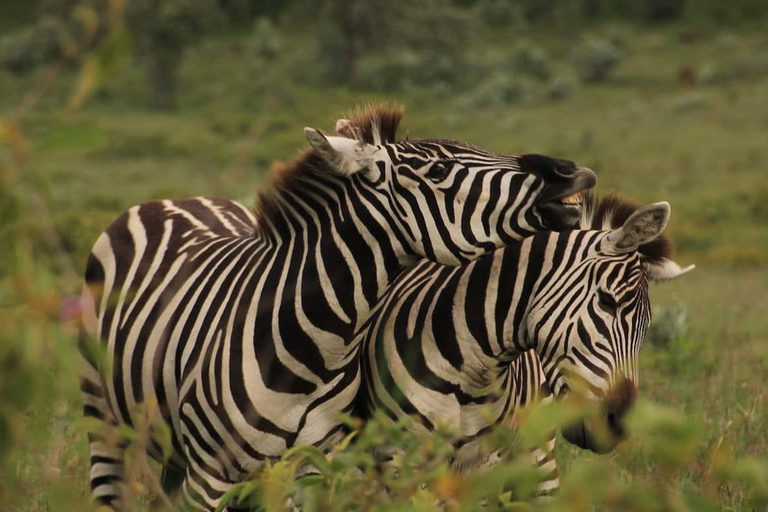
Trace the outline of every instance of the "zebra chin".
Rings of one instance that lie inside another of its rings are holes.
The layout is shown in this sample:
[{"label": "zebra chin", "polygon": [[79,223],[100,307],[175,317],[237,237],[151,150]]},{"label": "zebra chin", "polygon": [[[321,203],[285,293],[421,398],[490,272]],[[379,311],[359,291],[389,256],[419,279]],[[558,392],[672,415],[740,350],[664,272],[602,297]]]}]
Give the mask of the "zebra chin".
[{"label": "zebra chin", "polygon": [[561,429],[561,433],[564,439],[570,443],[582,449],[586,449],[598,454],[605,454],[613,451],[618,444],[622,441],[624,437],[623,433],[619,434],[615,433],[612,428],[604,426],[593,427],[589,421],[581,420],[566,426]]},{"label": "zebra chin", "polygon": [[537,207],[547,227],[556,231],[573,228],[578,225],[583,210],[586,194],[596,185],[596,176],[592,170],[585,168],[577,168],[566,178],[561,177],[555,181],[548,181],[537,203]]}]

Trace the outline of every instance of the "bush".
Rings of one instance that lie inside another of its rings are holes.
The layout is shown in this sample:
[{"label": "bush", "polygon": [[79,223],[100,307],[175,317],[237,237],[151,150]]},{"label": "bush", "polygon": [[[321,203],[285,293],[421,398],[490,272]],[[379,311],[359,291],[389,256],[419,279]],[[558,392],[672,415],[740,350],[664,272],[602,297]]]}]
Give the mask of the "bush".
[{"label": "bush", "polygon": [[583,44],[575,53],[573,59],[574,64],[581,79],[587,82],[598,82],[607,81],[615,75],[617,69],[621,59],[621,53],[611,44],[606,41],[598,39],[592,39]]},{"label": "bush", "polygon": [[[503,460],[490,469],[471,474],[457,474],[447,462],[454,452],[452,432],[440,428],[432,434],[413,428],[413,421],[407,418],[395,423],[380,415],[364,425],[348,420],[353,431],[327,455],[315,447],[297,447],[286,452],[279,462],[269,465],[252,480],[234,486],[219,504],[219,511],[229,502],[246,503],[257,510],[282,509],[287,501],[308,511],[340,511],[367,510],[375,506],[380,510],[542,510],[555,511],[578,510],[668,510],[695,511],[720,509],[717,493],[702,495],[700,490],[684,485],[700,457],[709,462],[703,487],[712,489],[735,484],[748,495],[748,502],[759,508],[768,497],[768,464],[755,458],[737,458],[722,446],[707,447],[702,426],[679,411],[640,401],[630,415],[627,423],[632,441],[622,446],[614,457],[587,457],[575,459],[561,475],[560,491],[551,500],[536,503],[530,501],[540,477],[529,458],[530,449],[541,445],[546,432],[590,411],[561,404],[552,404],[521,412],[519,429],[501,425],[487,439],[486,450],[501,450]],[[626,481],[621,474],[632,465],[627,451],[632,451],[655,468],[656,473]]]},{"label": "bush", "polygon": [[363,86],[385,91],[402,90],[413,84],[423,86],[440,82],[454,85],[462,76],[469,76],[467,53],[468,42],[476,26],[476,18],[470,10],[455,8],[449,0],[432,0],[414,3],[401,0],[386,2],[382,0],[327,0],[324,6],[323,14],[325,19],[321,29],[317,60],[319,70],[325,81],[338,84]]},{"label": "bush", "polygon": [[67,36],[65,26],[58,20],[51,18],[45,18],[37,24],[0,39],[0,66],[14,73],[20,73],[28,71],[37,66],[61,57],[63,53],[64,42]]},{"label": "bush", "polygon": [[676,98],[672,104],[673,110],[681,112],[696,110],[706,107],[709,101],[709,97],[705,94],[700,92],[688,92],[690,93],[685,93]]},{"label": "bush", "polygon": [[673,306],[659,307],[653,311],[653,319],[646,333],[645,343],[660,348],[670,348],[679,340],[688,336],[689,331],[688,326],[688,311],[686,305],[682,303]]},{"label": "bush", "polygon": [[395,92],[407,91],[413,88],[447,89],[448,91],[461,80],[462,76],[466,76],[466,69],[463,65],[459,65],[453,57],[445,55],[436,55],[406,50],[376,59],[367,59],[360,63],[357,81],[357,86],[378,91]]},{"label": "bush", "polygon": [[514,53],[512,61],[513,71],[524,74],[540,80],[545,80],[551,77],[552,74],[549,63],[549,59],[545,51],[538,47],[527,44],[522,44],[517,47]]},{"label": "bush", "polygon": [[546,94],[547,98],[553,101],[560,101],[569,98],[573,93],[576,86],[575,82],[571,77],[564,75],[556,75],[548,83],[546,89]]},{"label": "bush", "polygon": [[480,83],[473,93],[468,96],[467,102],[473,106],[486,107],[495,107],[507,105],[527,105],[533,100],[534,92],[537,86],[524,78],[520,78],[515,75],[507,73],[497,73],[486,80]]},{"label": "bush", "polygon": [[476,9],[483,23],[493,27],[503,27],[507,28],[511,27],[520,28],[524,26],[525,22],[521,5],[517,2],[511,2],[507,0],[481,0],[477,2]]},{"label": "bush", "polygon": [[273,60],[279,55],[282,45],[279,35],[272,22],[267,18],[262,17],[258,19],[254,25],[250,40],[251,51],[258,57],[267,60]]}]

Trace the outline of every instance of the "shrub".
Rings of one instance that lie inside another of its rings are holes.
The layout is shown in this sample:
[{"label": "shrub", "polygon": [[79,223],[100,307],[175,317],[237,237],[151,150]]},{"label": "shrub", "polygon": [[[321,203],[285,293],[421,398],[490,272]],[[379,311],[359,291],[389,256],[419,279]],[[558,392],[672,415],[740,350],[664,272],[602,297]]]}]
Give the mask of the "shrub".
[{"label": "shrub", "polygon": [[709,99],[707,95],[700,92],[688,92],[690,93],[685,93],[677,97],[672,104],[673,111],[674,110],[682,112],[696,110],[706,107],[709,103]]},{"label": "shrub", "polygon": [[574,64],[581,79],[587,82],[600,82],[608,80],[614,76],[621,59],[621,53],[611,44],[606,41],[598,39],[592,39],[583,44],[575,53],[573,59]]},{"label": "shrub", "polygon": [[547,98],[554,101],[558,101],[566,99],[572,95],[576,85],[574,81],[570,76],[564,75],[555,75],[548,83],[546,87],[546,94]]},{"label": "shrub", "polygon": [[64,42],[67,36],[65,26],[58,20],[51,18],[45,18],[37,24],[0,39],[0,66],[14,73],[20,73],[25,72],[39,65],[58,58],[63,54]]},{"label": "shrub", "polygon": [[552,74],[549,63],[549,59],[545,51],[538,47],[527,44],[522,44],[517,47],[514,53],[512,61],[513,71],[524,74],[540,80],[545,80],[551,77]]},{"label": "shrub", "polygon": [[689,331],[688,326],[688,311],[685,304],[680,303],[673,306],[659,307],[653,311],[653,319],[646,333],[645,343],[661,348],[669,348],[674,345],[676,341],[688,336]]},{"label": "shrub", "polygon": [[256,20],[250,39],[251,51],[258,57],[267,60],[271,60],[277,57],[281,51],[282,45],[279,35],[273,24],[268,18],[263,17]]},{"label": "shrub", "polygon": [[[530,449],[540,446],[547,432],[591,412],[584,408],[555,403],[521,412],[519,429],[501,425],[487,439],[485,448],[501,450],[503,460],[490,469],[471,474],[457,474],[447,461],[454,452],[452,431],[439,427],[434,434],[412,428],[413,420],[406,418],[396,423],[379,416],[364,425],[348,419],[352,432],[327,455],[315,447],[298,447],[287,451],[278,463],[270,464],[250,481],[239,484],[229,491],[218,505],[221,511],[228,502],[246,503],[257,510],[283,509],[286,502],[302,506],[302,510],[345,511],[368,510],[377,505],[379,510],[546,510],[550,511],[583,510],[718,510],[719,501],[716,493],[702,495],[700,490],[684,485],[692,468],[701,457],[709,462],[703,485],[709,490],[735,484],[747,494],[749,503],[760,508],[768,497],[768,464],[753,458],[737,458],[722,446],[707,447],[702,425],[678,411],[642,401],[636,405],[627,422],[632,441],[624,445],[614,457],[577,457],[561,475],[560,492],[542,504],[530,501],[540,477],[529,458]],[[633,451],[656,471],[627,481],[621,474],[632,465],[627,451]]]},{"label": "shrub", "polygon": [[507,0],[481,0],[477,2],[476,9],[483,23],[493,27],[511,27],[520,28],[525,25],[522,6],[517,2],[511,2]]},{"label": "shrub", "polygon": [[467,102],[474,106],[487,107],[510,105],[524,105],[528,104],[532,101],[534,89],[537,87],[528,80],[509,73],[497,73],[481,83],[468,98]]},{"label": "shrub", "polygon": [[367,59],[361,62],[358,73],[357,85],[362,87],[380,91],[397,92],[406,91],[415,87],[450,90],[450,86],[456,84],[466,73],[466,68],[456,62],[455,58],[447,55],[436,55],[406,50],[376,59]]}]

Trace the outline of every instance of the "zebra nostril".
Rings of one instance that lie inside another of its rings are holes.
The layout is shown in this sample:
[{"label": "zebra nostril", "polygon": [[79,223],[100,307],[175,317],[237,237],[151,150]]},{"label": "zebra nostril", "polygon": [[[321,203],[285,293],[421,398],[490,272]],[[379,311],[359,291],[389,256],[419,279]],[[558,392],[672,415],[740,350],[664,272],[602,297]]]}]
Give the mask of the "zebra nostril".
[{"label": "zebra nostril", "polygon": [[624,422],[624,410],[618,409],[617,410],[609,411],[606,418],[608,428],[611,434],[618,438],[623,438],[626,432]]}]

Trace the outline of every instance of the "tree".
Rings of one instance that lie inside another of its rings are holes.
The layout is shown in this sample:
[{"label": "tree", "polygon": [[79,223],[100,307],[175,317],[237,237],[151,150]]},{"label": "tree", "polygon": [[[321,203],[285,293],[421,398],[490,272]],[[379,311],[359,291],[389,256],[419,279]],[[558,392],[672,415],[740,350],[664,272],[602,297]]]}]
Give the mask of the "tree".
[{"label": "tree", "polygon": [[475,20],[471,12],[454,6],[451,0],[425,0],[418,2],[406,0],[324,0],[322,7],[323,21],[319,48],[333,78],[341,83],[353,83],[358,82],[360,62],[367,52],[373,52],[396,59],[404,52],[415,52],[425,57],[426,61],[451,61],[459,62]]},{"label": "tree", "polygon": [[175,108],[179,69],[186,47],[200,39],[201,35],[225,24],[225,17],[216,0],[167,0],[160,2],[156,0],[131,0],[126,11],[126,21],[135,43],[138,56],[144,62],[153,97],[153,103],[156,108],[164,110],[171,110]]}]

